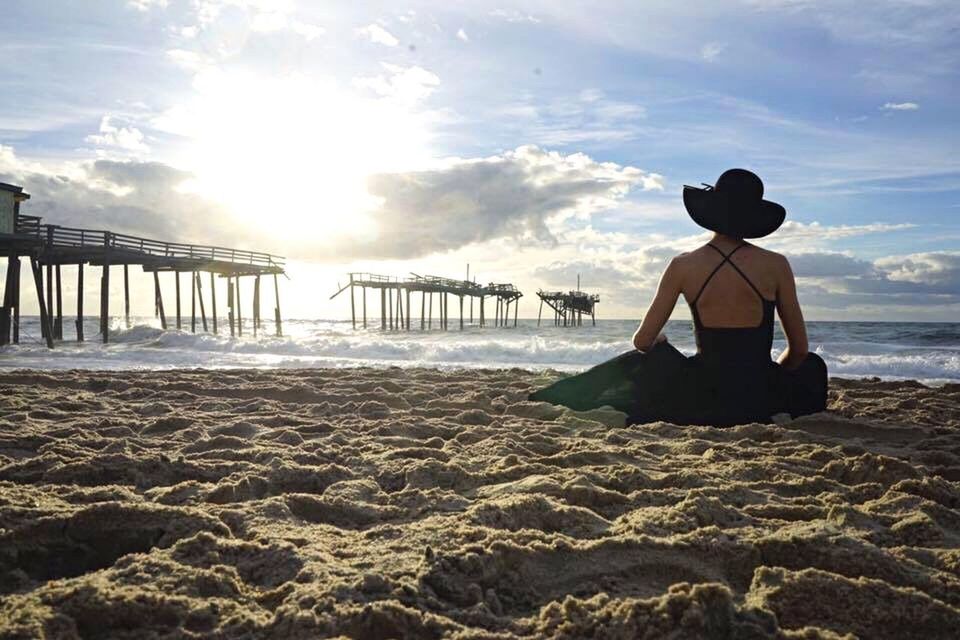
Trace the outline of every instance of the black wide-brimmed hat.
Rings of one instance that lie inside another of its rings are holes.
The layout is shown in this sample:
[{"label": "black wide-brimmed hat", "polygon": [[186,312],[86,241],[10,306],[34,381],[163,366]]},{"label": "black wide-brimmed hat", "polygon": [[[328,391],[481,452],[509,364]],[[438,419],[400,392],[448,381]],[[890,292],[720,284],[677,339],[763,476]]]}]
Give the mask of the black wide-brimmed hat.
[{"label": "black wide-brimmed hat", "polygon": [[786,211],[780,204],[763,199],[764,186],[761,180],[756,174],[744,169],[731,169],[724,172],[713,186],[704,183],[704,188],[684,186],[683,195],[684,204],[691,218],[699,225],[709,230],[739,238],[757,238],[765,236],[776,230],[784,222]]}]

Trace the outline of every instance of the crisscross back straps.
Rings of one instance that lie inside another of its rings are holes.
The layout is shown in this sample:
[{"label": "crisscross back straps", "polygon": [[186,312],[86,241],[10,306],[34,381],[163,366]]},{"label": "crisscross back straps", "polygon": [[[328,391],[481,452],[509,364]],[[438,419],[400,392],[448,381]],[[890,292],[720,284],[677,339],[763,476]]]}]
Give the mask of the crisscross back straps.
[{"label": "crisscross back straps", "polygon": [[724,264],[728,264],[735,269],[759,297],[762,301],[766,300],[760,291],[739,267],[734,263],[730,259],[734,253],[748,243],[742,243],[736,247],[727,254],[711,243],[706,244],[719,253],[724,258],[713,270],[705,280],[699,291],[691,304],[695,306],[709,282]]}]

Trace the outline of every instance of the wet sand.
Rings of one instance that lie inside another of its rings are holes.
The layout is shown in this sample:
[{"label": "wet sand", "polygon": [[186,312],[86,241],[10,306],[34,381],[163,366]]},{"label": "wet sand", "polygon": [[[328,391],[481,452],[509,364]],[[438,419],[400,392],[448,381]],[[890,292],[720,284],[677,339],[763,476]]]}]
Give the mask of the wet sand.
[{"label": "wet sand", "polygon": [[960,384],[933,389],[915,383],[831,380],[830,412],[777,425],[748,425],[727,429],[677,427],[660,423],[624,428],[622,415],[611,411],[578,413],[524,400],[526,393],[560,375],[525,371],[350,370],[0,373],[0,638],[150,637],[289,638],[513,638],[769,638],[949,638],[960,628]]}]

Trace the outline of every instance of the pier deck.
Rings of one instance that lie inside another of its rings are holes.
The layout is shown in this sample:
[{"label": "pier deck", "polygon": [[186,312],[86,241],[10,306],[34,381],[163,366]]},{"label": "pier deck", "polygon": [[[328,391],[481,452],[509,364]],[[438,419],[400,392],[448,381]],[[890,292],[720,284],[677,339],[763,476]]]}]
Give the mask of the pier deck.
[{"label": "pier deck", "polygon": [[100,266],[100,332],[103,342],[109,342],[110,320],[109,284],[111,267],[122,266],[124,281],[124,317],[128,327],[130,323],[129,266],[138,266],[154,276],[155,311],[164,329],[167,325],[160,285],[160,273],[174,273],[176,280],[176,328],[182,328],[180,289],[180,273],[190,274],[191,302],[191,330],[197,330],[196,310],[198,301],[203,330],[208,330],[207,316],[202,289],[201,273],[209,273],[212,332],[219,333],[216,303],[215,277],[227,278],[228,316],[231,335],[242,335],[243,323],[239,305],[240,277],[251,277],[254,281],[252,305],[253,332],[255,336],[262,327],[260,315],[260,281],[262,276],[273,276],[276,302],[274,316],[276,335],[282,335],[279,301],[278,276],[285,273],[285,258],[268,253],[206,245],[170,242],[101,230],[68,227],[43,223],[39,217],[19,214],[20,203],[30,198],[20,187],[0,183],[0,206],[7,206],[10,214],[0,219],[0,249],[0,255],[8,258],[7,278],[0,315],[0,345],[10,342],[11,329],[14,343],[19,342],[20,282],[20,257],[29,257],[36,287],[43,337],[50,348],[63,334],[61,265],[77,265],[77,340],[83,341],[83,286],[84,266]]},{"label": "pier deck", "polygon": [[348,283],[331,296],[331,300],[349,289],[351,305],[351,319],[353,328],[357,328],[357,316],[354,290],[360,287],[362,304],[361,315],[362,328],[367,328],[368,324],[366,292],[368,288],[380,291],[381,330],[411,330],[412,303],[411,298],[412,293],[420,293],[421,303],[419,322],[421,331],[432,329],[433,319],[433,296],[437,293],[439,309],[439,328],[445,330],[449,328],[449,296],[456,296],[459,306],[459,329],[464,329],[464,299],[471,300],[469,323],[473,323],[473,299],[479,301],[479,326],[487,326],[486,299],[493,298],[495,302],[494,317],[494,326],[508,327],[510,319],[510,308],[513,304],[513,327],[518,323],[518,303],[523,294],[514,285],[506,283],[490,283],[485,286],[470,280],[460,280],[438,276],[411,274],[409,278],[357,272],[353,272],[348,275]]},{"label": "pier deck", "polygon": [[582,326],[584,314],[590,315],[594,327],[596,325],[595,308],[600,299],[598,294],[591,294],[577,290],[567,292],[538,290],[537,294],[541,301],[538,316],[538,327],[541,321],[544,302],[554,311],[554,326]]}]

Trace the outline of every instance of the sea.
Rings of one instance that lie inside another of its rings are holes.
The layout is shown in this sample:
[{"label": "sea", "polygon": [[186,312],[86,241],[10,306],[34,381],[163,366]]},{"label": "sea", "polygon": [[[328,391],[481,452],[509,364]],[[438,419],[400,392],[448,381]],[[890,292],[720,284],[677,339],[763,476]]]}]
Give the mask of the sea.
[{"label": "sea", "polygon": [[[33,316],[21,318],[21,344],[0,347],[0,368],[120,370],[187,368],[269,368],[386,366],[452,368],[504,368],[582,370],[630,349],[637,320],[598,320],[596,326],[562,327],[521,318],[516,327],[481,327],[468,323],[462,331],[453,319],[448,331],[441,331],[435,318],[432,330],[419,331],[419,319],[413,318],[411,331],[381,331],[379,327],[353,329],[349,320],[283,320],[283,337],[276,337],[273,322],[266,322],[255,339],[249,319],[245,319],[244,337],[231,338],[224,318],[220,320],[220,335],[191,331],[187,320],[181,330],[162,330],[155,318],[133,318],[130,329],[114,320],[108,345],[99,341],[99,320],[93,316],[84,320],[86,342],[76,343],[73,322],[65,322],[64,339],[51,351],[41,342],[39,320]],[[960,382],[960,323],[854,322],[807,322],[811,349],[824,357],[832,376],[855,378],[912,379],[934,385]],[[671,319],[665,330],[669,341],[688,355],[695,351],[691,321]],[[772,356],[776,356],[786,345],[778,326]]]}]

